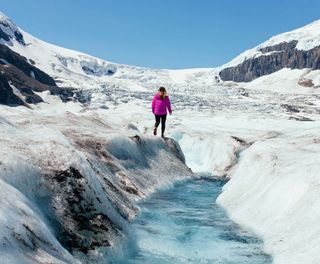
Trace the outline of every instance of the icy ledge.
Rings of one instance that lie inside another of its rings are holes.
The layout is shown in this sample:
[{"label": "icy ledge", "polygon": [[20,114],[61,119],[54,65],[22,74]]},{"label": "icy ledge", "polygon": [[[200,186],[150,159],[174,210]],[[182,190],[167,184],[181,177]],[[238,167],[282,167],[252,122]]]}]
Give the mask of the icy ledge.
[{"label": "icy ledge", "polygon": [[[137,214],[136,202],[156,189],[193,175],[190,169],[185,165],[183,155],[175,140],[126,135],[121,129],[115,130],[101,120],[90,117],[73,115],[69,113],[47,117],[39,117],[35,114],[32,123],[29,123],[30,115],[21,114],[7,118],[0,117],[1,158],[0,167],[0,249],[1,259],[7,263],[80,263],[105,261],[104,251],[128,233],[129,220]],[[5,107],[2,112],[8,112]]]},{"label": "icy ledge", "polygon": [[273,255],[275,264],[282,264],[319,263],[320,255],[320,227],[319,223],[320,215],[320,204],[319,200],[320,186],[319,172],[320,168],[320,147],[317,129],[308,129],[286,138],[282,137],[257,142],[242,153],[239,163],[229,182],[225,186],[222,193],[218,198],[218,203],[227,209],[232,219],[261,236],[265,242],[265,250]]}]

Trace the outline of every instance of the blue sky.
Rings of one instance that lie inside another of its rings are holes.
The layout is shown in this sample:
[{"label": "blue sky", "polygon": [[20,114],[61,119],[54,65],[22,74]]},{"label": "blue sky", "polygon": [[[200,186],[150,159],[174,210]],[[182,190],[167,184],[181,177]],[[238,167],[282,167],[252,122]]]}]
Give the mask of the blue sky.
[{"label": "blue sky", "polygon": [[101,58],[116,62],[156,68],[177,68],[212,67],[220,65],[228,61],[243,51],[260,43],[275,34],[294,29],[302,26],[320,18],[320,0],[270,0],[266,1],[256,0],[133,0],[27,0],[1,0],[0,10],[13,19],[20,27],[39,38],[51,43],[85,52]]}]

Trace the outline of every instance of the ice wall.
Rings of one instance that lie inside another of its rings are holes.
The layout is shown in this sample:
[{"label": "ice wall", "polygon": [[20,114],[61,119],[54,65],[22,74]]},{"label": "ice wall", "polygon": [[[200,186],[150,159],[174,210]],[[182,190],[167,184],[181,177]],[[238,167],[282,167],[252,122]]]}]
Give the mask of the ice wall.
[{"label": "ice wall", "polygon": [[317,128],[310,128],[299,132],[291,131],[291,135],[284,136],[264,141],[258,141],[242,153],[238,166],[230,181],[225,186],[217,202],[227,209],[232,219],[252,230],[264,239],[266,251],[273,255],[275,264],[282,264],[319,263],[320,255],[320,227],[319,223],[320,217],[320,202],[319,198],[320,188],[319,172],[320,168],[320,149]]},{"label": "ice wall", "polygon": [[236,137],[233,137],[229,135],[208,133],[204,133],[190,134],[186,133],[181,135],[173,134],[177,139],[186,157],[186,163],[194,172],[201,173],[208,173],[220,177],[229,176],[232,169],[237,162],[238,155],[248,144],[248,143]]},{"label": "ice wall", "polygon": [[130,135],[126,129],[112,127],[97,116],[76,114],[69,112],[58,113],[56,107],[54,113],[33,111],[31,116],[28,109],[18,108],[13,112],[8,107],[2,107],[2,113],[6,114],[0,118],[0,139],[1,143],[0,154],[0,248],[1,258],[8,263],[68,263],[105,261],[105,251],[129,232],[128,223],[138,212],[136,202],[156,189],[193,175],[191,171],[184,163],[184,158],[176,142],[170,139],[150,138],[137,135]]}]

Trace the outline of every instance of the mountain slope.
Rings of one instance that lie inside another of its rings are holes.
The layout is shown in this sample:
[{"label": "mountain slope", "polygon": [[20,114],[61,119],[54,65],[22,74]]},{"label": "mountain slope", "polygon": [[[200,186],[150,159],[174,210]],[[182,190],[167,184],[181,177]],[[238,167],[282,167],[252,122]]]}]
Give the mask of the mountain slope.
[{"label": "mountain slope", "polygon": [[12,106],[34,104],[43,102],[42,98],[35,92],[50,91],[50,94],[59,96],[64,102],[75,98],[81,100],[79,97],[80,93],[71,89],[66,89],[58,87],[52,77],[50,76],[33,65],[33,62],[13,51],[8,47],[0,43],[0,91],[1,89],[0,98],[0,104],[4,104]]},{"label": "mountain slope", "polygon": [[42,98],[33,92],[41,92],[47,90],[56,91],[59,89],[56,85],[54,80],[48,75],[32,65],[27,60],[27,59],[12,51],[7,46],[0,44],[0,82],[1,86],[0,103],[11,105],[23,105],[27,103],[35,103],[42,102]]},{"label": "mountain slope", "polygon": [[[317,86],[319,82],[314,82],[312,77],[308,76],[301,79],[301,75],[308,75],[310,70],[316,70],[320,68],[319,54],[320,50],[320,20],[295,30],[277,35],[265,42],[252,49],[247,50],[228,63],[216,68],[179,70],[153,69],[120,64],[99,59],[83,53],[63,48],[47,43],[36,38],[19,28],[4,14],[0,13],[0,42],[9,46],[13,50],[35,62],[36,66],[50,75],[62,86],[84,89],[99,89],[112,86],[127,90],[142,91],[153,90],[160,85],[165,85],[171,87],[177,91],[184,91],[186,86],[191,87],[191,90],[196,90],[200,87],[212,87],[218,85],[225,85],[227,80],[234,83],[227,82],[228,85],[235,85],[239,82],[250,82],[263,76],[269,75],[285,68],[300,69],[299,75],[293,71],[289,78],[294,78],[296,86],[293,92],[298,92],[301,85],[310,87]],[[274,88],[271,80],[270,89]],[[272,79],[278,79],[275,75]],[[247,87],[242,83],[241,86]]]},{"label": "mountain slope", "polygon": [[[19,28],[5,15],[0,13],[0,31],[2,28],[2,34],[0,40],[3,44],[9,45],[11,49],[35,62],[36,66],[52,76],[61,85],[84,89],[90,87],[98,88],[110,84],[116,84],[131,90],[144,90],[150,88],[154,89],[153,84],[174,83],[184,83],[211,84],[216,82],[213,76],[214,72],[213,69],[193,69],[184,71],[178,70],[176,71],[163,69],[159,70],[114,63],[96,58],[92,56],[79,52],[63,48],[47,43],[36,38]],[[18,32],[21,37],[17,38]]]}]

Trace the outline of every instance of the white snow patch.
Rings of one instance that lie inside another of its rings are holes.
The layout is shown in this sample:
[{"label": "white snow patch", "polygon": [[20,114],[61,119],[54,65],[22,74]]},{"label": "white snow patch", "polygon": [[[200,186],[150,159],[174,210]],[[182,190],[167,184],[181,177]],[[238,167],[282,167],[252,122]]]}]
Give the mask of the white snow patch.
[{"label": "white snow patch", "polygon": [[319,94],[320,90],[316,87],[304,87],[298,84],[298,83],[302,76],[305,78],[309,78],[314,81],[315,86],[319,85],[320,79],[320,70],[315,71],[311,71],[307,69],[294,69],[284,68],[280,70],[271,74],[262,76],[250,82],[246,83],[239,83],[240,86],[246,88],[256,90],[268,90],[276,92],[284,93],[297,94]]}]

